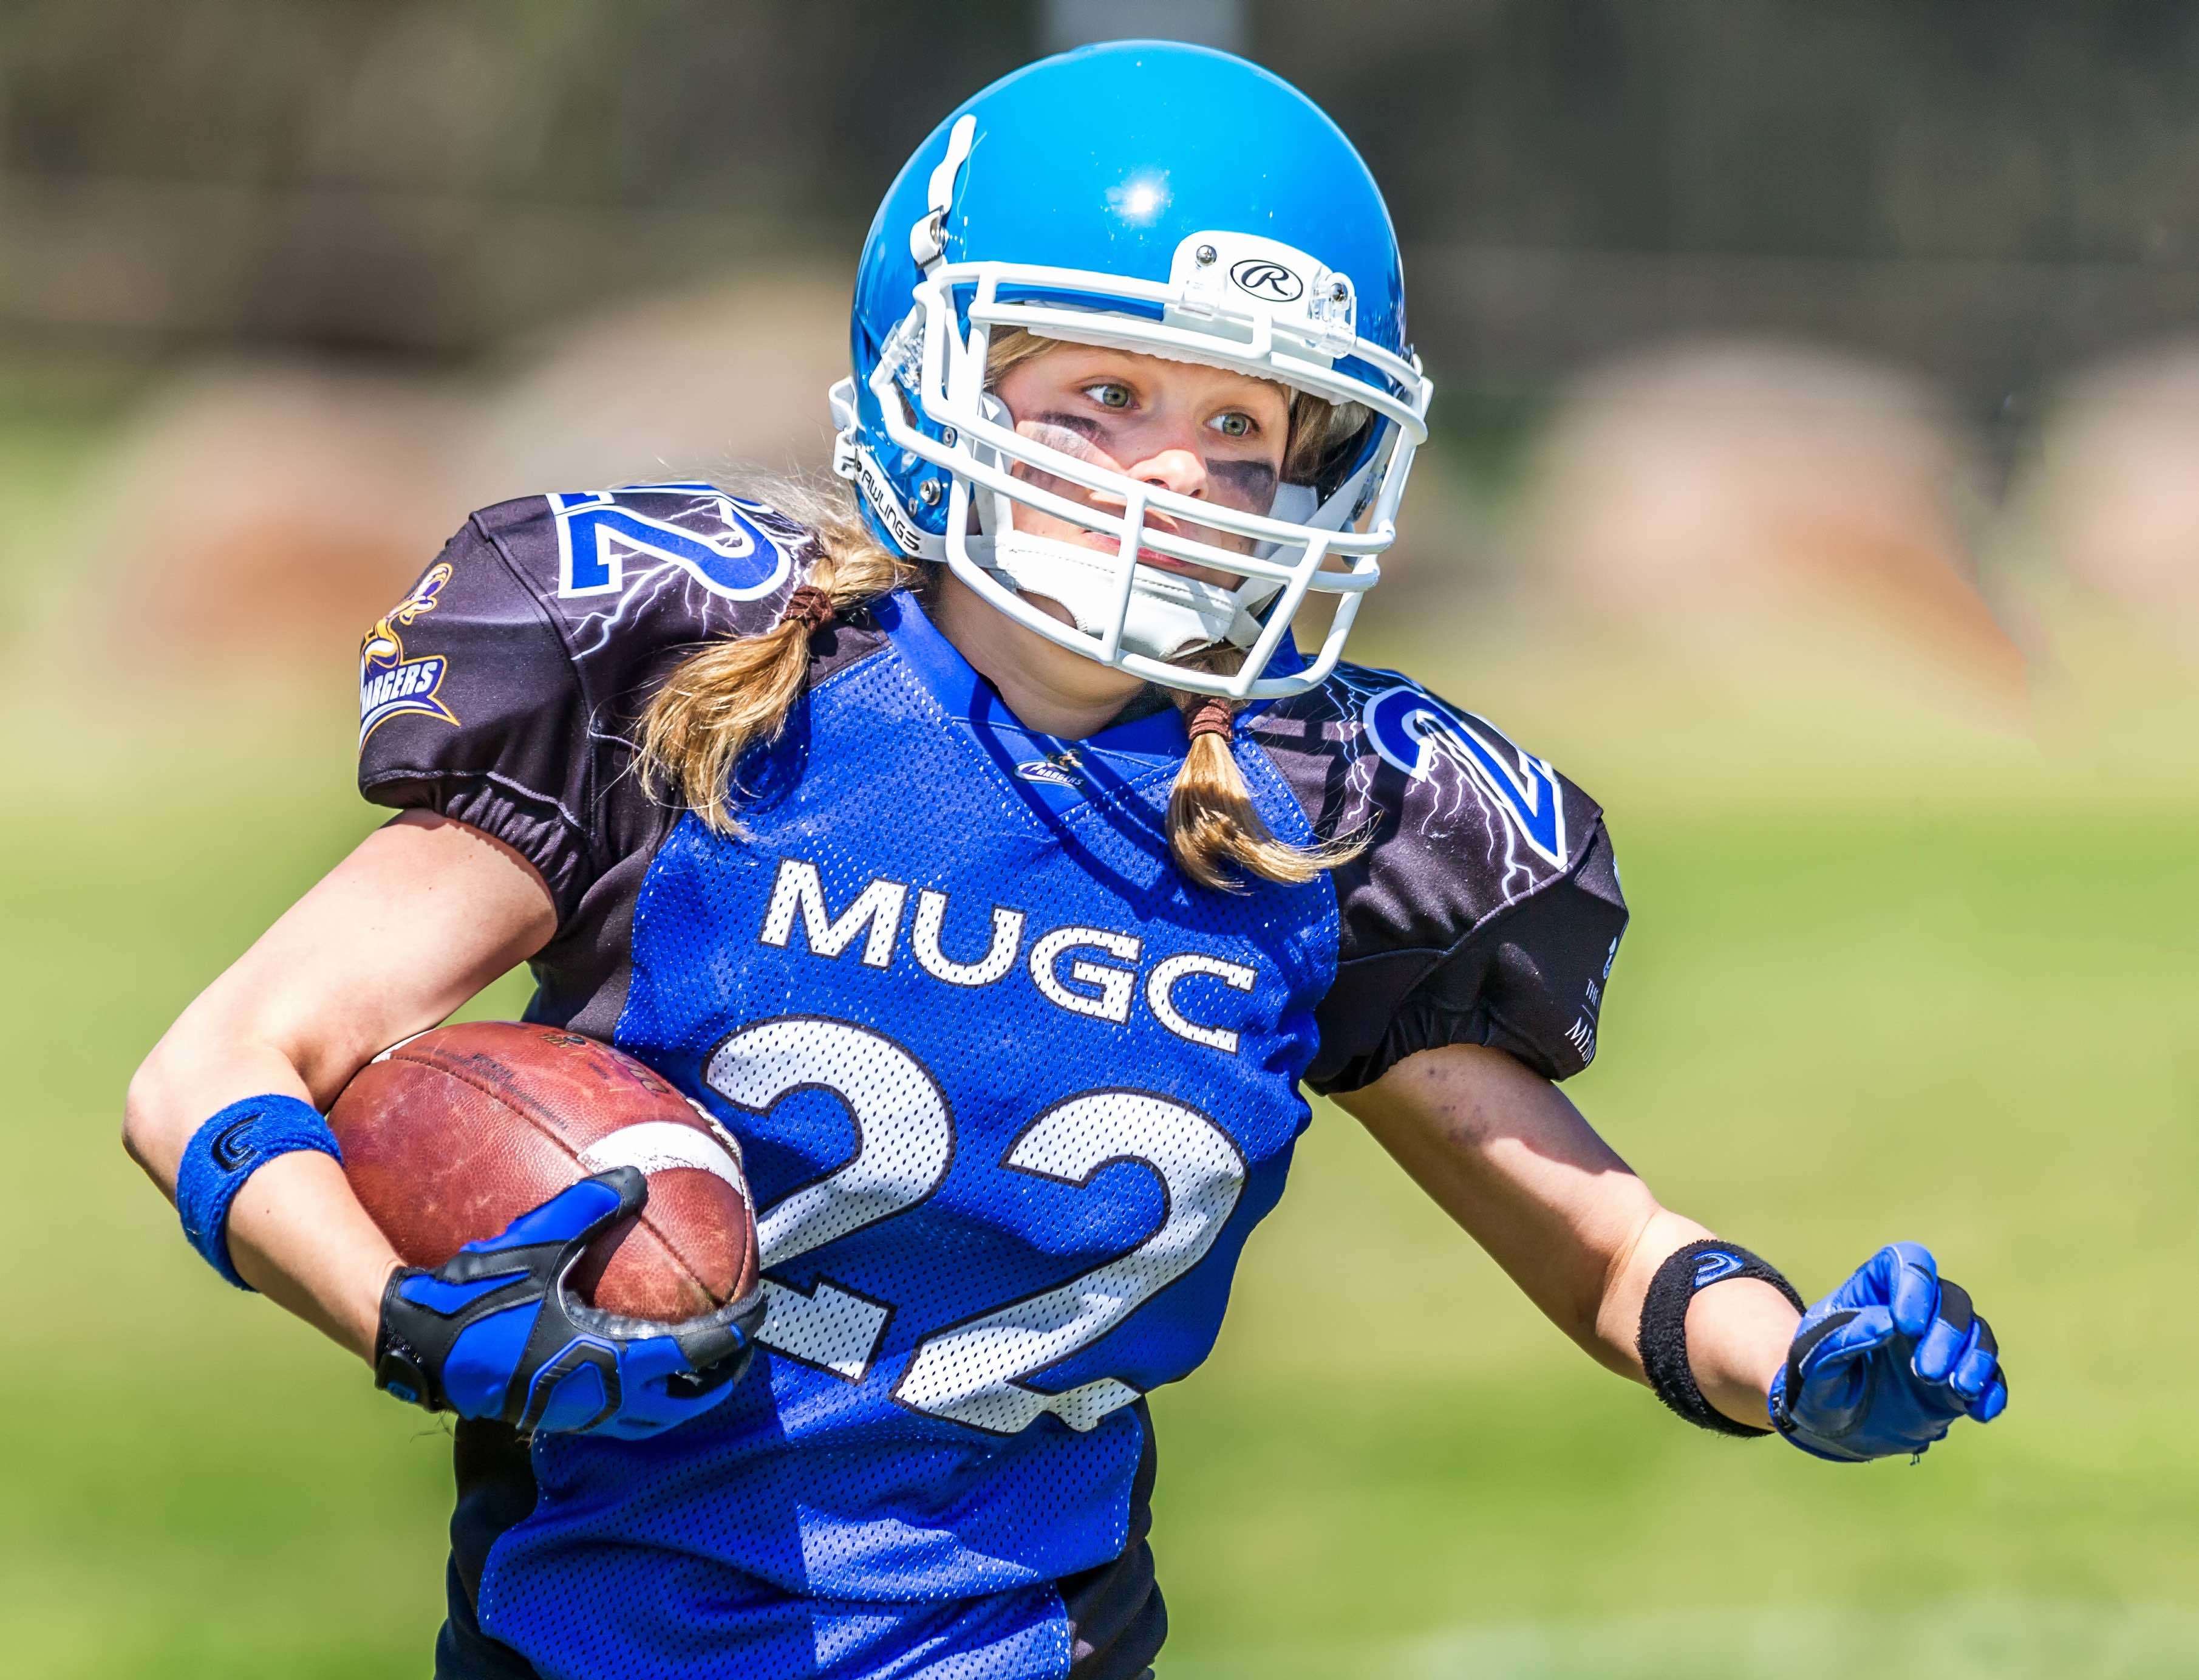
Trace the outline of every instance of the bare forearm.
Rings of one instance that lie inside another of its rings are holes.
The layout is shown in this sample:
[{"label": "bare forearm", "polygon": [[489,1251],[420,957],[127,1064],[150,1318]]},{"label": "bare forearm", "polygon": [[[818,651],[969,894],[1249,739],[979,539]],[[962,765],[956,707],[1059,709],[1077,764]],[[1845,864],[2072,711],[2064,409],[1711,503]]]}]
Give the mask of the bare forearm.
[{"label": "bare forearm", "polygon": [[353,1196],[338,1164],[326,1155],[309,1152],[283,1155],[252,1175],[232,1206],[228,1227],[230,1255],[239,1273],[263,1293],[370,1363],[373,1361],[382,1289],[400,1259]]},{"label": "bare forearm", "polygon": [[[253,1173],[231,1205],[227,1228],[227,1251],[239,1274],[256,1289],[359,1356],[371,1361],[381,1290],[398,1257],[354,1198],[338,1164],[326,1155],[307,1151],[283,1156]],[[243,1039],[219,1045],[195,1044],[187,1034],[166,1040],[132,1082],[125,1110],[125,1143],[132,1157],[172,1202],[182,1152],[199,1124],[233,1101],[271,1092],[314,1101],[313,1094],[291,1061],[271,1047]]]},{"label": "bare forearm", "polygon": [[1759,1430],[1767,1426],[1770,1386],[1791,1345],[1800,1316],[1786,1298],[1770,1284],[1752,1279],[1735,1279],[1703,1290],[1690,1302],[1687,1321],[1690,1369],[1705,1399],[1725,1416]]},{"label": "bare forearm", "polygon": [[[434,1024],[490,980],[542,945],[556,925],[553,901],[533,866],[500,842],[447,819],[409,813],[370,836],[186,1009],[134,1078],[126,1101],[123,1140],[131,1156],[172,1201],[179,1162],[196,1129],[230,1103],[270,1094],[297,1097],[324,1112],[359,1068],[388,1046]],[[330,1157],[310,1151],[283,1155],[251,1174],[230,1205],[225,1234],[230,1260],[245,1280],[363,1357],[371,1358],[382,1288],[398,1257],[352,1194],[341,1169]]]},{"label": "bare forearm", "polygon": [[[1661,1208],[1648,1188],[1556,1088],[1500,1052],[1456,1045],[1406,1059],[1376,1084],[1344,1098],[1344,1105],[1440,1205],[1484,1246],[1551,1320],[1607,1368],[1647,1383],[1638,1347],[1643,1301],[1659,1266],[1681,1246],[1713,1235],[1698,1222]],[[1789,1343],[1798,1316],[1775,1288],[1756,1280],[1734,1280],[1702,1291],[1690,1304],[1687,1324],[1691,1368],[1705,1399],[1724,1415],[1757,1428],[1764,1426],[1768,1385]]]},{"label": "bare forearm", "polygon": [[[1700,1291],[1689,1304],[1686,1327],[1689,1368],[1705,1400],[1724,1415],[1753,1427],[1765,1427],[1770,1382],[1785,1356],[1799,1316],[1776,1288],[1753,1279],[1735,1279]],[[1689,1244],[1714,1236],[1695,1221],[1660,1208],[1651,1216],[1610,1278],[1596,1316],[1598,1356],[1613,1368],[1646,1383],[1637,1345],[1643,1304],[1652,1279],[1668,1257]]]}]

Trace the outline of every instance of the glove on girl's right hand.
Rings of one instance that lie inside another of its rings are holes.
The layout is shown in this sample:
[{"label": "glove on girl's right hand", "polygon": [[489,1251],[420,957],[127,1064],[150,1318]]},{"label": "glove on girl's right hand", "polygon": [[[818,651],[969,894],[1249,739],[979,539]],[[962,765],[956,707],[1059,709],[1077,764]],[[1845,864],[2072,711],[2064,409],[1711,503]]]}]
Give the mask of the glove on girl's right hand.
[{"label": "glove on girl's right hand", "polygon": [[765,1305],[761,1289],[703,1317],[671,1327],[607,1313],[576,1300],[566,1285],[569,1275],[592,1239],[645,1205],[648,1187],[639,1170],[624,1165],[575,1184],[515,1221],[498,1237],[469,1245],[437,1271],[402,1268],[384,1288],[375,1365],[376,1385],[408,1402],[475,1419],[498,1418],[522,1432],[588,1432],[634,1439],[670,1428],[717,1405],[747,1366]]}]

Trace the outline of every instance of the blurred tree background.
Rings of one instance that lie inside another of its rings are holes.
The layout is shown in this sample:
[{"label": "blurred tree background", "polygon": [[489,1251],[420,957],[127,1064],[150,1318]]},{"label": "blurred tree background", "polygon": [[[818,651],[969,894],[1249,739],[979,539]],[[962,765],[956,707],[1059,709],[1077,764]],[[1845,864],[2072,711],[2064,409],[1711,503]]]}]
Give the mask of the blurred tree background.
[{"label": "blurred tree background", "polygon": [[[2199,1356],[2160,1329],[2198,1263],[2199,964],[2199,10],[2172,0],[972,0],[954,6],[813,0],[18,0],[0,17],[0,1003],[13,1072],[0,1220],[31,1268],[5,1308],[0,1402],[17,1447],[0,1492],[0,1616],[18,1671],[42,1676],[359,1676],[421,1670],[438,1612],[449,1470],[441,1433],[376,1397],[345,1359],[198,1267],[113,1141],[124,1082],[182,1003],[376,819],[347,785],[355,640],[474,505],[534,491],[822,462],[857,242],[893,171],[955,100],[1039,52],[1083,39],[1160,32],[1237,47],[1305,87],[1362,147],[1399,223],[1438,426],[1354,655],[1412,670],[1554,759],[1608,808],[1636,915],[1582,1104],[1672,1202],[1775,1255],[1814,1293],[1891,1237],[1927,1237],[1996,1320],[2015,1395],[1993,1432],[1856,1473],[1698,1437],[1578,1359],[1339,1113],[1320,1111],[1283,1207],[1254,1242],[1210,1368],[1155,1399],[1164,1465],[1156,1543],[1177,1630],[1163,1672],[1183,1680],[2128,1676],[2199,1672],[2199,1469],[2185,1438]],[[515,976],[473,1007],[508,1015],[525,995]]]},{"label": "blurred tree background", "polygon": [[[1347,9],[1306,0],[1157,9],[1164,20],[1198,20],[1312,93],[1365,150],[1404,233],[1423,350],[1449,383],[1543,386],[1651,333],[1743,328],[1802,335],[1927,370],[1988,414],[2074,362],[2187,322],[2199,254],[2199,14],[2171,0],[2086,8],[2032,0],[1988,7],[1864,0],[1830,9],[1790,0],[1385,0]],[[816,0],[107,0],[102,5],[16,4],[0,22],[0,323],[12,350],[154,358],[219,343],[403,359],[465,359],[605,300],[802,254],[843,264],[892,172],[951,101],[1093,20],[1136,22],[1142,9],[977,0],[948,8]]]}]

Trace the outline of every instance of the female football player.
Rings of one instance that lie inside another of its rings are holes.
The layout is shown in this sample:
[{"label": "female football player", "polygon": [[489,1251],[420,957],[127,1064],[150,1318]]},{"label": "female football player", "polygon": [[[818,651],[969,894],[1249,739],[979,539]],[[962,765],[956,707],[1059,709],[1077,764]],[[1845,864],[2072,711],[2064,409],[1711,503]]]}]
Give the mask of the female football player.
[{"label": "female football player", "polygon": [[[457,1414],[458,1507],[440,1676],[1140,1677],[1164,1634],[1146,1534],[1155,1455],[1145,1394],[1205,1357],[1245,1238],[1277,1199],[1310,1089],[1335,1097],[1587,1351],[1700,1426],[1846,1461],[1914,1452],[2005,1403],[1992,1334],[1922,1247],[1890,1246],[1809,1310],[1772,1266],[1659,1205],[1554,1083],[1587,1064],[1625,912],[1599,808],[1543,761],[1404,677],[1339,662],[1425,430],[1429,388],[1407,342],[1397,248],[1378,190],[1349,143],[1300,93],[1234,57],[1151,42],[1094,48],[1035,64],[973,97],[926,140],[886,195],[860,260],[850,379],[833,392],[846,501],[684,483],[523,498],[475,515],[364,649],[359,785],[400,814],[338,866],[181,1017],[132,1084],[126,1137],[207,1258],[353,1349],[399,1397]],[[739,1137],[759,1201],[767,1305],[752,1367],[742,1325],[604,1329],[565,1295],[565,1263],[646,1193],[631,1169],[582,1182],[439,1275],[405,1268],[349,1192],[323,1111],[362,1065],[526,960],[540,983],[530,1012],[642,1057]],[[1335,609],[1308,656],[1289,627],[1316,596]]]}]

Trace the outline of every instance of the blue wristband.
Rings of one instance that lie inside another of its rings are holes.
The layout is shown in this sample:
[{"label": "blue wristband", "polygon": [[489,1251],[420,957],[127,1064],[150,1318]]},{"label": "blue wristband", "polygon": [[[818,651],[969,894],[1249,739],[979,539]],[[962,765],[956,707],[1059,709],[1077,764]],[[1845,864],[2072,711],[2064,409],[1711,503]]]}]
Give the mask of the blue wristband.
[{"label": "blue wristband", "polygon": [[318,1151],[342,1162],[338,1141],[321,1115],[309,1103],[289,1095],[269,1094],[231,1103],[202,1123],[185,1147],[177,1177],[176,1201],[187,1240],[226,1280],[239,1289],[251,1289],[231,1264],[226,1241],[226,1224],[234,1198],[255,1170],[282,1154],[304,1150]]}]

